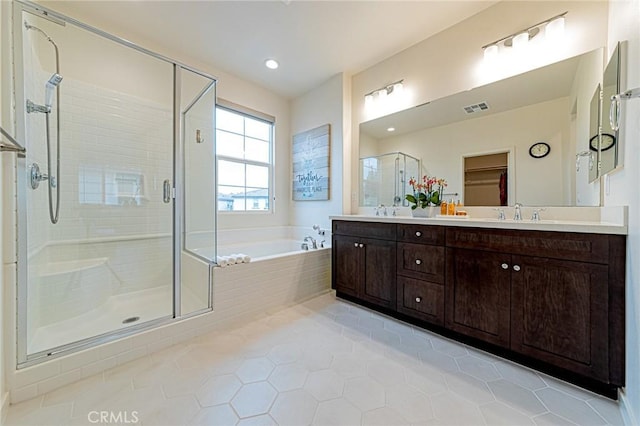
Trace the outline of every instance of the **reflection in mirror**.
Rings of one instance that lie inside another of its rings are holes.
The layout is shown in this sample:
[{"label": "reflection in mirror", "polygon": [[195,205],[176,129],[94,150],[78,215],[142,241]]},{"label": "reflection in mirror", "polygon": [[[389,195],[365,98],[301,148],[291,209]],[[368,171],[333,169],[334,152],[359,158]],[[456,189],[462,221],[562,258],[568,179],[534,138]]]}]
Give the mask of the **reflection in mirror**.
[{"label": "reflection in mirror", "polygon": [[372,207],[381,205],[397,207],[409,205],[404,195],[412,192],[409,186],[410,178],[420,178],[420,163],[418,159],[401,152],[397,152],[374,156],[360,158],[360,205]]},{"label": "reflection in mirror", "polygon": [[601,86],[598,85],[591,99],[590,108],[589,135],[589,148],[595,160],[589,162],[589,182],[593,182],[599,177],[600,161],[600,149],[599,151],[600,141],[601,103]]},{"label": "reflection in mirror", "polygon": [[602,125],[601,146],[601,169],[600,174],[603,175],[622,165],[618,131],[612,129],[609,117],[611,113],[611,97],[621,92],[620,85],[621,43],[618,43],[610,60],[605,70],[603,78],[603,96],[601,124]]},{"label": "reflection in mirror", "polygon": [[[603,66],[603,48],[522,74],[360,124],[360,158],[392,152],[406,152],[421,160],[422,167],[432,175],[446,179],[448,183],[447,191],[460,194],[461,199],[465,199],[464,157],[509,151],[507,189],[508,204],[520,203],[529,206],[544,206],[598,205],[599,201],[599,187],[590,183],[584,167],[576,173],[576,153],[588,150],[590,103],[594,88],[600,83]],[[530,148],[540,142],[548,144],[551,151],[542,157],[536,152],[530,154]],[[392,127],[396,130],[391,133],[386,130]]]}]

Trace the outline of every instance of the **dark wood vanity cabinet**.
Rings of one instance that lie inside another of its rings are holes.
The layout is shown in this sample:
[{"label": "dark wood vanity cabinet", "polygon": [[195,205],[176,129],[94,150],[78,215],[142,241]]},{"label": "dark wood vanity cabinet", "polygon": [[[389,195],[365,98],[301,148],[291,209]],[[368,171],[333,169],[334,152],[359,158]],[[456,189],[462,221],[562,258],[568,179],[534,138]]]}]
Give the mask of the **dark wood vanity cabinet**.
[{"label": "dark wood vanity cabinet", "polygon": [[337,291],[386,309],[395,309],[396,297],[396,257],[395,224],[385,224],[361,222],[342,223],[334,221],[333,229],[332,262],[332,287]]},{"label": "dark wood vanity cabinet", "polygon": [[624,345],[623,331],[624,311],[619,302],[624,292],[624,271],[619,253],[624,253],[624,236],[535,231],[496,230],[452,227],[447,230],[447,285],[446,326],[453,330],[563,369],[601,382],[622,385],[623,354],[619,351]]},{"label": "dark wood vanity cabinet", "polygon": [[624,287],[626,236],[615,235],[442,226],[334,221],[333,252],[333,285],[339,295],[350,296],[397,313],[403,319],[411,318],[441,327],[440,332],[465,340],[485,342],[507,356],[565,378],[577,377],[574,381],[602,393],[614,394],[617,387],[624,385]]}]

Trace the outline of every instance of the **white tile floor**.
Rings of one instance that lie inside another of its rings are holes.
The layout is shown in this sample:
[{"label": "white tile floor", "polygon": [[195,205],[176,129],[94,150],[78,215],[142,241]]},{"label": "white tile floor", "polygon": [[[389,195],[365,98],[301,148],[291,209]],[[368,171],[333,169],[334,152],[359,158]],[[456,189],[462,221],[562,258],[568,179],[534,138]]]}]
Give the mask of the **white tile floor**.
[{"label": "white tile floor", "polygon": [[616,403],[547,376],[340,300],[328,294],[227,332],[216,332],[193,340],[11,407],[8,416],[8,425],[83,425],[100,424],[100,412],[106,412],[108,423],[155,425],[386,425],[588,425],[623,424]]}]

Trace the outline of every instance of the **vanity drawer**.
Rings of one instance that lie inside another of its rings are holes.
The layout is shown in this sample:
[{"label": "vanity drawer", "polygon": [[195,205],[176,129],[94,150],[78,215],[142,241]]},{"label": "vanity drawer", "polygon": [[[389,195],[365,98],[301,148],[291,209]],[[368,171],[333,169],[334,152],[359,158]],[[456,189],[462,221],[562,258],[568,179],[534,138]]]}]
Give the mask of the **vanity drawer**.
[{"label": "vanity drawer", "polygon": [[403,314],[435,324],[440,325],[444,325],[444,286],[440,284],[399,276],[397,278],[397,311]]},{"label": "vanity drawer", "polygon": [[415,225],[411,224],[398,224],[397,232],[398,236],[398,241],[413,243],[417,243],[437,245],[444,245],[445,239],[445,228],[440,226]]},{"label": "vanity drawer", "polygon": [[397,273],[403,275],[417,279],[426,280],[441,284],[444,284],[445,276],[445,246],[439,246],[409,243],[397,243]]},{"label": "vanity drawer", "polygon": [[344,221],[334,220],[332,226],[332,232],[336,235],[343,235],[388,240],[396,240],[396,224],[388,223],[365,222],[353,221]]},{"label": "vanity drawer", "polygon": [[609,235],[560,232],[509,230],[462,228],[451,227],[446,230],[446,246],[451,247],[502,252],[523,255],[597,263],[609,263]]}]

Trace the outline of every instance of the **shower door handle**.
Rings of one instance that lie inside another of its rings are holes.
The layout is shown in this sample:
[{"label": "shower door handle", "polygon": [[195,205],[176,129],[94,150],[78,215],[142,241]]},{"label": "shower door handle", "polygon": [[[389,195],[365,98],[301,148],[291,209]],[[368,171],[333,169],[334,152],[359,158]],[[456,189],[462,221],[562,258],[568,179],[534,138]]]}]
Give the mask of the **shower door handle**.
[{"label": "shower door handle", "polygon": [[171,186],[170,181],[169,179],[165,179],[163,185],[163,202],[166,203],[170,203],[171,201]]}]

